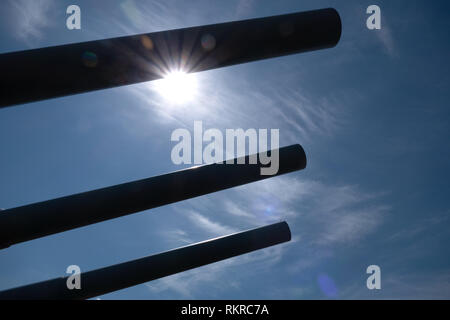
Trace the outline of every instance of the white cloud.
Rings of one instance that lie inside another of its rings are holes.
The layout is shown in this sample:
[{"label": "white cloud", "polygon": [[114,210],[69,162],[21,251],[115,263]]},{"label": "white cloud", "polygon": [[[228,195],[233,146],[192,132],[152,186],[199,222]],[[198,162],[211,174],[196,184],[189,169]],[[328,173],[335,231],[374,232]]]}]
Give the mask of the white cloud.
[{"label": "white cloud", "polygon": [[156,30],[173,28],[173,26],[177,24],[174,15],[174,11],[169,8],[167,3],[158,1],[146,1],[144,5],[143,4],[133,0],[126,0],[121,3],[120,6],[123,12],[133,27],[123,24],[122,27],[126,32],[136,32],[137,29],[150,28]]},{"label": "white cloud", "polygon": [[194,242],[189,236],[187,232],[183,230],[179,229],[175,229],[171,230],[165,230],[160,234],[163,236],[170,242],[176,243],[179,244],[179,243],[190,244]]},{"label": "white cloud", "polygon": [[[205,72],[192,75],[197,78],[198,90],[195,101],[179,105],[174,108],[157,92],[155,82],[138,85],[127,88],[128,92],[137,99],[137,105],[141,108],[133,110],[140,113],[139,117],[145,121],[142,126],[148,126],[148,122],[187,128],[191,128],[194,121],[201,119],[206,127],[223,128],[257,128],[280,129],[280,145],[302,142],[311,143],[317,138],[333,138],[338,130],[344,126],[348,117],[347,108],[331,96],[325,96],[314,98],[301,93],[298,89],[269,85],[265,81],[253,82],[245,74],[237,76],[236,72],[224,71]],[[291,76],[287,74],[278,76],[282,78]]]},{"label": "white cloud", "polygon": [[[346,185],[342,186],[327,185],[318,181],[304,180],[290,176],[280,176],[265,180],[187,201],[176,205],[176,211],[185,212],[191,221],[198,227],[212,234],[222,235],[234,232],[243,228],[259,226],[284,220],[288,220],[293,225],[299,224],[303,225],[308,224],[313,231],[303,230],[302,238],[307,235],[306,239],[310,244],[321,245],[335,245],[341,243],[347,243],[361,239],[375,230],[383,221],[386,212],[390,210],[389,206],[380,203],[379,199],[382,195],[362,192],[357,186]],[[227,221],[227,225],[214,221],[218,219],[222,221]]]},{"label": "white cloud", "polygon": [[337,212],[336,214],[327,214],[323,215],[323,223],[326,224],[320,237],[316,240],[318,244],[324,245],[329,244],[350,243],[361,239],[375,230],[382,222],[382,213],[387,209],[382,207],[377,207],[373,208],[368,208],[365,210],[361,210]]},{"label": "white cloud", "polygon": [[189,210],[187,213],[189,218],[194,224],[196,226],[202,229],[208,233],[219,236],[230,234],[236,232],[236,230],[232,228],[213,221],[205,216],[195,211]]},{"label": "white cloud", "polygon": [[52,15],[51,10],[54,4],[54,0],[15,0],[10,2],[13,9],[12,15],[15,16],[15,28],[14,33],[20,38],[28,44],[31,44],[34,40],[42,38],[43,30],[51,25],[51,19]]},{"label": "white cloud", "polygon": [[382,223],[384,214],[389,210],[388,206],[379,203],[378,199],[379,195],[362,192],[358,187],[349,185],[339,186],[326,185],[320,182],[313,181],[308,183],[307,188],[310,192],[303,208],[307,213],[303,217],[303,221],[309,223],[313,230],[313,234],[309,237],[311,244],[320,245],[336,245],[342,243],[348,243],[361,239],[372,232]]},{"label": "white cloud", "polygon": [[227,200],[224,201],[224,205],[227,212],[234,215],[247,218],[252,218],[252,215],[249,213],[244,209],[243,209],[239,206],[233,201],[227,199]]},{"label": "white cloud", "polygon": [[[372,233],[383,223],[388,207],[380,203],[380,195],[363,192],[356,186],[345,185],[341,186],[327,185],[318,181],[305,180],[292,176],[281,176],[187,201],[175,205],[175,210],[184,214],[194,228],[188,228],[182,233],[183,237],[199,238],[198,230],[202,232],[200,239],[207,239],[213,236],[220,236],[272,223],[286,219],[291,227],[293,238],[289,243],[272,247],[211,265],[206,267],[169,277],[147,285],[153,293],[174,292],[184,298],[209,298],[202,290],[206,284],[216,286],[213,291],[217,294],[236,289],[245,278],[255,273],[262,274],[270,273],[274,269],[280,269],[294,279],[303,273],[313,271],[326,260],[333,256],[334,249],[346,245],[364,241],[364,238]],[[310,288],[296,288],[295,286],[289,289],[298,295],[309,292]],[[281,264],[282,259],[288,255],[290,260],[290,264]],[[273,293],[274,297],[286,297],[280,293]],[[268,206],[272,208],[272,212],[265,211]],[[234,286],[229,283],[233,278]]]},{"label": "white cloud", "polygon": [[397,53],[395,46],[395,43],[393,38],[392,33],[389,27],[384,25],[385,26],[382,26],[381,30],[376,30],[376,34],[379,39],[383,45],[387,53],[391,56],[395,56]]}]

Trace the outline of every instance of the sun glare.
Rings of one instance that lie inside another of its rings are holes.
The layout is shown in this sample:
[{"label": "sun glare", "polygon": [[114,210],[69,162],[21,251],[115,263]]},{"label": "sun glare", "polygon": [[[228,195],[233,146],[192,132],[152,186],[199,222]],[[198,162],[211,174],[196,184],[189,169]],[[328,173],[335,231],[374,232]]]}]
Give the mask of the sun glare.
[{"label": "sun glare", "polygon": [[166,75],[163,79],[156,81],[156,90],[162,97],[168,101],[176,104],[180,104],[188,102],[192,100],[195,96],[197,92],[197,81],[195,75],[186,73],[181,71],[175,71]]}]

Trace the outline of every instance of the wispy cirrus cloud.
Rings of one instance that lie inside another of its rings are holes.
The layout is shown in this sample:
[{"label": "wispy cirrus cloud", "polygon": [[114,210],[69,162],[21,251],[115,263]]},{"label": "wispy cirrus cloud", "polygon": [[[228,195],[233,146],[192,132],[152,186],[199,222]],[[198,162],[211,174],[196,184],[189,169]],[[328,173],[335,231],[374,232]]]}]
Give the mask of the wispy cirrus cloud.
[{"label": "wispy cirrus cloud", "polygon": [[122,21],[119,26],[126,32],[138,32],[144,28],[156,30],[173,28],[180,23],[185,22],[186,17],[176,15],[177,11],[172,9],[168,3],[159,1],[147,1],[143,3],[133,0],[126,0],[121,3],[120,7],[123,13],[128,20],[129,23],[125,24]]},{"label": "wispy cirrus cloud", "polygon": [[224,235],[237,232],[237,230],[225,225],[219,223],[214,221],[206,216],[194,211],[190,210],[187,213],[188,217],[194,224],[196,226],[200,228],[207,233],[218,236]]},{"label": "wispy cirrus cloud", "polygon": [[181,229],[172,229],[170,230],[163,230],[165,231],[160,234],[163,236],[170,242],[174,242],[178,245],[183,244],[190,244],[194,242],[189,236],[187,232]]},{"label": "wispy cirrus cloud", "polygon": [[308,97],[297,90],[283,87],[258,87],[253,81],[249,81],[245,75],[238,77],[234,74],[225,72],[217,73],[208,72],[190,75],[197,78],[198,88],[195,100],[181,105],[172,106],[158,92],[156,83],[152,82],[127,88],[129,93],[135,100],[138,107],[133,110],[140,114],[137,123],[142,122],[142,127],[150,122],[154,122],[188,128],[192,127],[194,121],[201,119],[206,126],[220,128],[257,128],[280,129],[281,145],[301,142],[310,143],[316,138],[332,138],[346,123],[348,116],[347,109],[331,97],[325,95],[319,98]]},{"label": "wispy cirrus cloud", "polygon": [[376,30],[376,34],[378,38],[382,44],[387,54],[388,54],[392,57],[396,56],[397,55],[397,51],[391,29],[390,29],[388,25],[384,22],[384,24],[381,29],[382,30]]},{"label": "wispy cirrus cloud", "polygon": [[51,10],[55,4],[53,0],[14,0],[9,2],[12,9],[12,16],[15,16],[14,32],[18,38],[22,39],[26,44],[30,45],[34,43],[34,41],[38,40],[42,37],[44,30],[52,25],[51,18],[52,17]]},{"label": "wispy cirrus cloud", "polygon": [[316,245],[323,246],[347,243],[364,238],[367,235],[376,230],[377,227],[382,224],[385,214],[390,210],[390,206],[379,201],[383,194],[373,194],[361,191],[357,186],[348,185],[340,186],[327,185],[316,181],[308,183],[307,188],[310,192],[303,209],[309,213],[302,218],[306,221],[313,227],[314,233],[310,235],[310,243]]},{"label": "wispy cirrus cloud", "polygon": [[[220,287],[214,288],[216,294],[229,290],[237,290],[241,282],[255,272],[262,274],[270,273],[271,268],[281,269],[294,278],[317,269],[328,259],[334,255],[334,249],[354,242],[363,243],[365,238],[377,230],[386,220],[386,214],[391,209],[380,200],[383,195],[364,192],[356,186],[347,185],[341,186],[330,185],[317,181],[305,180],[292,176],[281,176],[191,200],[175,205],[174,209],[186,220],[186,227],[180,235],[180,241],[186,237],[198,241],[276,222],[282,220],[287,220],[291,228],[293,238],[291,242],[221,262],[202,268],[149,283],[148,286],[153,293],[174,293],[184,298],[207,298],[202,290],[205,284],[212,285],[219,283]],[[293,286],[289,288],[299,296],[311,293],[311,287],[297,287]],[[285,297],[282,292],[271,294],[274,298]],[[284,257],[289,257],[290,264],[281,263]],[[232,281],[229,274],[233,274]]]}]

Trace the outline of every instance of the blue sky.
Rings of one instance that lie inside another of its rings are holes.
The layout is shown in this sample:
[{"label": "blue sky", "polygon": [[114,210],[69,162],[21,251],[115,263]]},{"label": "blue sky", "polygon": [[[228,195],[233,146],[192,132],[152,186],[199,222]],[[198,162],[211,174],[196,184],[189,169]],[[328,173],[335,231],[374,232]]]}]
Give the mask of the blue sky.
[{"label": "blue sky", "polygon": [[[194,120],[202,120],[205,128],[280,128],[280,146],[301,143],[309,156],[306,170],[14,246],[0,252],[0,290],[65,275],[66,266],[77,264],[85,271],[137,258],[202,240],[283,220],[289,223],[294,238],[290,243],[278,246],[103,296],[102,299],[333,299],[450,298],[450,202],[450,160],[449,57],[450,5],[447,1],[280,1],[237,0],[227,1],[99,1],[13,0],[0,3],[0,53],[117,36],[331,7],[338,9],[343,22],[342,39],[336,48],[236,66],[195,74],[199,89],[194,99],[184,104],[173,105],[160,95],[154,82],[56,99],[0,110],[0,207],[9,208],[152,176],[180,169],[171,162],[171,132],[178,128],[192,129]],[[70,31],[65,28],[66,7],[77,3],[82,9],[82,31]],[[382,29],[374,31],[366,29],[366,7],[378,4],[382,12]],[[366,267],[373,264],[381,266],[382,290],[366,289]]]}]

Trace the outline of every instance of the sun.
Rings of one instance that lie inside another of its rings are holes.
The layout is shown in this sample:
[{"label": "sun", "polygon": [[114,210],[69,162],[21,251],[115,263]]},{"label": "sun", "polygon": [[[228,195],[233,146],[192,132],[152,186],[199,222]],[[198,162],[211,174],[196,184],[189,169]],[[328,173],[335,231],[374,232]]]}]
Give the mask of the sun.
[{"label": "sun", "polygon": [[198,89],[196,76],[192,74],[188,74],[182,71],[174,71],[169,73],[162,79],[155,82],[155,87],[157,92],[166,100],[172,103],[177,104],[181,104],[186,103],[191,101],[195,98]]}]

